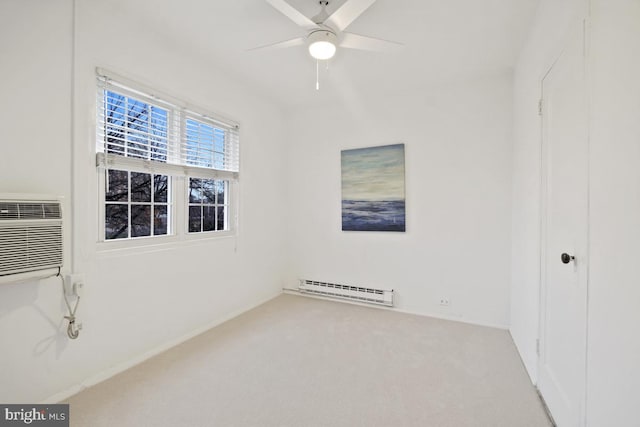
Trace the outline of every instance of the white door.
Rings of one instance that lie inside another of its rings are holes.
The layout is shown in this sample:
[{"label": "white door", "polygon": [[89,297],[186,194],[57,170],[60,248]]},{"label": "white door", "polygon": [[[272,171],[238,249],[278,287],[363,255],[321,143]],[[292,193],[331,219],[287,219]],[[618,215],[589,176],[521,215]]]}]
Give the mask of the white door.
[{"label": "white door", "polygon": [[585,71],[584,32],[581,28],[571,39],[560,57],[542,81],[543,182],[542,215],[542,266],[538,387],[558,427],[584,426],[586,348],[588,208],[588,122]]}]

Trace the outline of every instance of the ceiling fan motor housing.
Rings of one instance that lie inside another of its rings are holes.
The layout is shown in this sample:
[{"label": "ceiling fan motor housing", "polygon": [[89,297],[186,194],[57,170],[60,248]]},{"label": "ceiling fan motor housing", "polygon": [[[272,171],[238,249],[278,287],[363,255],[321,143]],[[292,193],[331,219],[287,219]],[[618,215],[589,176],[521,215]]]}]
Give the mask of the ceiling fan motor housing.
[{"label": "ceiling fan motor housing", "polygon": [[313,31],[308,35],[307,39],[310,55],[316,59],[324,60],[329,59],[334,56],[338,42],[336,34],[332,31],[327,29],[318,29],[320,30]]}]

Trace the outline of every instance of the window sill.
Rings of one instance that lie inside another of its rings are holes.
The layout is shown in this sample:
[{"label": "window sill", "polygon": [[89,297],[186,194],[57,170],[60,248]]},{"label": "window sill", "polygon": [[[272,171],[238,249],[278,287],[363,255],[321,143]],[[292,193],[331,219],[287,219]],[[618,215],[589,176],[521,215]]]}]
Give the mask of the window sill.
[{"label": "window sill", "polygon": [[161,236],[155,237],[146,237],[131,239],[123,239],[108,241],[100,241],[96,243],[96,250],[98,255],[103,256],[120,256],[133,253],[137,254],[173,250],[177,248],[188,246],[211,243],[217,241],[233,241],[238,234],[234,231],[191,233],[184,235]]}]

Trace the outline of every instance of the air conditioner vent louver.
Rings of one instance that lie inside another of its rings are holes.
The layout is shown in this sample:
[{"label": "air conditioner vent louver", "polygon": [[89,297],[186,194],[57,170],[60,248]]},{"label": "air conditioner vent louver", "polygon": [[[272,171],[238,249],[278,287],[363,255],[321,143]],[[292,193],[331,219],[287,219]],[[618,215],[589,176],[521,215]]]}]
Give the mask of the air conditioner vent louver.
[{"label": "air conditioner vent louver", "polygon": [[4,227],[0,230],[0,274],[28,271],[32,269],[57,267],[62,264],[62,228],[56,225],[39,226],[35,225],[28,225],[24,226]]},{"label": "air conditioner vent louver", "polygon": [[0,282],[7,282],[32,278],[44,277],[51,275],[51,271],[59,271],[63,264],[63,238],[61,205],[59,201],[53,201],[9,199],[2,198],[0,202]]},{"label": "air conditioner vent louver", "polygon": [[0,201],[0,220],[34,219],[61,219],[60,203],[44,202],[8,202]]}]

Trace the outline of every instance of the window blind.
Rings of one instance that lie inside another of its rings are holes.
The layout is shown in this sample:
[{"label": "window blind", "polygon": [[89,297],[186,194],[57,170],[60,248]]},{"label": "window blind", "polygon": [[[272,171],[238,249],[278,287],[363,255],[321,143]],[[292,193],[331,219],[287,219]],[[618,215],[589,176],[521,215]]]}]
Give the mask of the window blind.
[{"label": "window blind", "polygon": [[155,95],[136,86],[126,84],[104,75],[98,75],[97,144],[98,164],[107,167],[119,167],[134,170],[139,169],[159,171],[165,173],[236,179],[239,171],[239,126],[231,121],[208,114],[168,97]]}]

